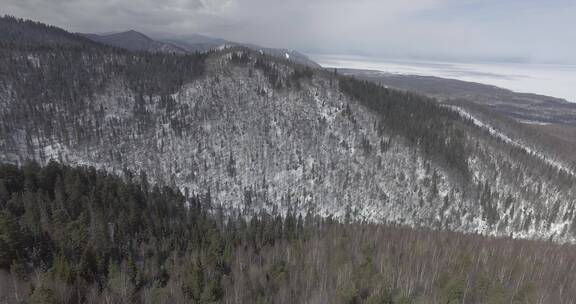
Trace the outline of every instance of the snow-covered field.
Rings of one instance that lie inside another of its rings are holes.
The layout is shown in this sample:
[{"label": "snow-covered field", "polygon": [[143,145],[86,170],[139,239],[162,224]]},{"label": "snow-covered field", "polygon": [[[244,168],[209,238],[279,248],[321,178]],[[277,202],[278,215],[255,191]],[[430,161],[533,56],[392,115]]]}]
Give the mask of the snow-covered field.
[{"label": "snow-covered field", "polygon": [[512,90],[517,92],[534,93],[562,98],[575,103],[576,101],[576,65],[531,64],[527,63],[466,63],[431,61],[397,60],[357,56],[329,55],[310,55],[310,57],[324,67],[328,67],[377,70],[398,74],[426,76],[433,76],[474,82],[492,85]]}]

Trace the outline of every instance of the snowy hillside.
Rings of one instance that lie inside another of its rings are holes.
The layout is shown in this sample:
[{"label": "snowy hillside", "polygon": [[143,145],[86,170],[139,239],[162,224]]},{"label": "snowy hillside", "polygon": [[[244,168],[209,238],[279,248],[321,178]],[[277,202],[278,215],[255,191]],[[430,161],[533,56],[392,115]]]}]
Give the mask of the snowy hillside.
[{"label": "snowy hillside", "polygon": [[[326,71],[296,64],[290,59],[238,47],[202,54],[182,55],[130,52],[94,44],[81,37],[41,25],[13,20],[14,26],[1,36],[11,37],[0,49],[0,162],[20,163],[33,159],[45,164],[51,159],[72,164],[84,164],[137,177],[145,173],[155,183],[173,185],[190,194],[210,195],[214,205],[228,210],[240,208],[248,215],[266,209],[275,212],[309,212],[338,218],[395,223],[498,235],[573,240],[576,233],[574,175],[545,154],[534,152],[521,142],[460,109],[447,108],[426,97],[384,88]],[[47,31],[66,42],[55,47],[40,34]],[[16,36],[12,28],[30,27]]]}]

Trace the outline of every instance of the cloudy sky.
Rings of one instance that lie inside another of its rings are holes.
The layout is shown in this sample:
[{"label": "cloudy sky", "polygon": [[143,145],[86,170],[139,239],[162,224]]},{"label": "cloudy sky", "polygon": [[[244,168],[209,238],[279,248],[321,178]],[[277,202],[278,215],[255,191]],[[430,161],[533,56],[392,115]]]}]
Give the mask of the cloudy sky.
[{"label": "cloudy sky", "polygon": [[312,53],[353,54],[398,57],[416,57],[432,59],[485,60],[501,60],[539,62],[576,63],[576,0],[327,0],[0,0],[0,12],[56,25],[71,31],[100,33],[133,29],[150,34],[170,33],[175,34],[201,33],[236,41],[256,43],[267,46],[293,48]]}]

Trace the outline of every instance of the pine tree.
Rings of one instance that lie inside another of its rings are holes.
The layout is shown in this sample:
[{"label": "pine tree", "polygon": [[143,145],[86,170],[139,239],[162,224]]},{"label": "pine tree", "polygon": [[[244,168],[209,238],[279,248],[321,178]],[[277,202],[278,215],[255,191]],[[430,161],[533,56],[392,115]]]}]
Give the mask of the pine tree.
[{"label": "pine tree", "polygon": [[188,299],[193,303],[200,303],[201,298],[204,291],[204,272],[203,267],[199,260],[193,261],[193,260],[188,262],[184,269],[183,279],[182,284],[182,291],[186,298]]}]

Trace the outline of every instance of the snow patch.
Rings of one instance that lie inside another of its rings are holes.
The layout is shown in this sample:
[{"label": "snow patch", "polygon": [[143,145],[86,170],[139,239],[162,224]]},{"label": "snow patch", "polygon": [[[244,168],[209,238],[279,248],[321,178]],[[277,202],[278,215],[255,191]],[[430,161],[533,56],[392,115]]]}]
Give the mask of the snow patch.
[{"label": "snow patch", "polygon": [[576,177],[576,172],[575,172],[558,161],[553,159],[546,155],[529,147],[522,143],[518,141],[514,140],[505,134],[475,117],[470,113],[461,108],[456,106],[446,105],[446,107],[451,109],[457,112],[460,116],[470,120],[475,125],[479,127],[488,131],[490,135],[500,139],[509,144],[519,148],[528,154],[533,156],[543,161],[549,165],[572,176]]}]

